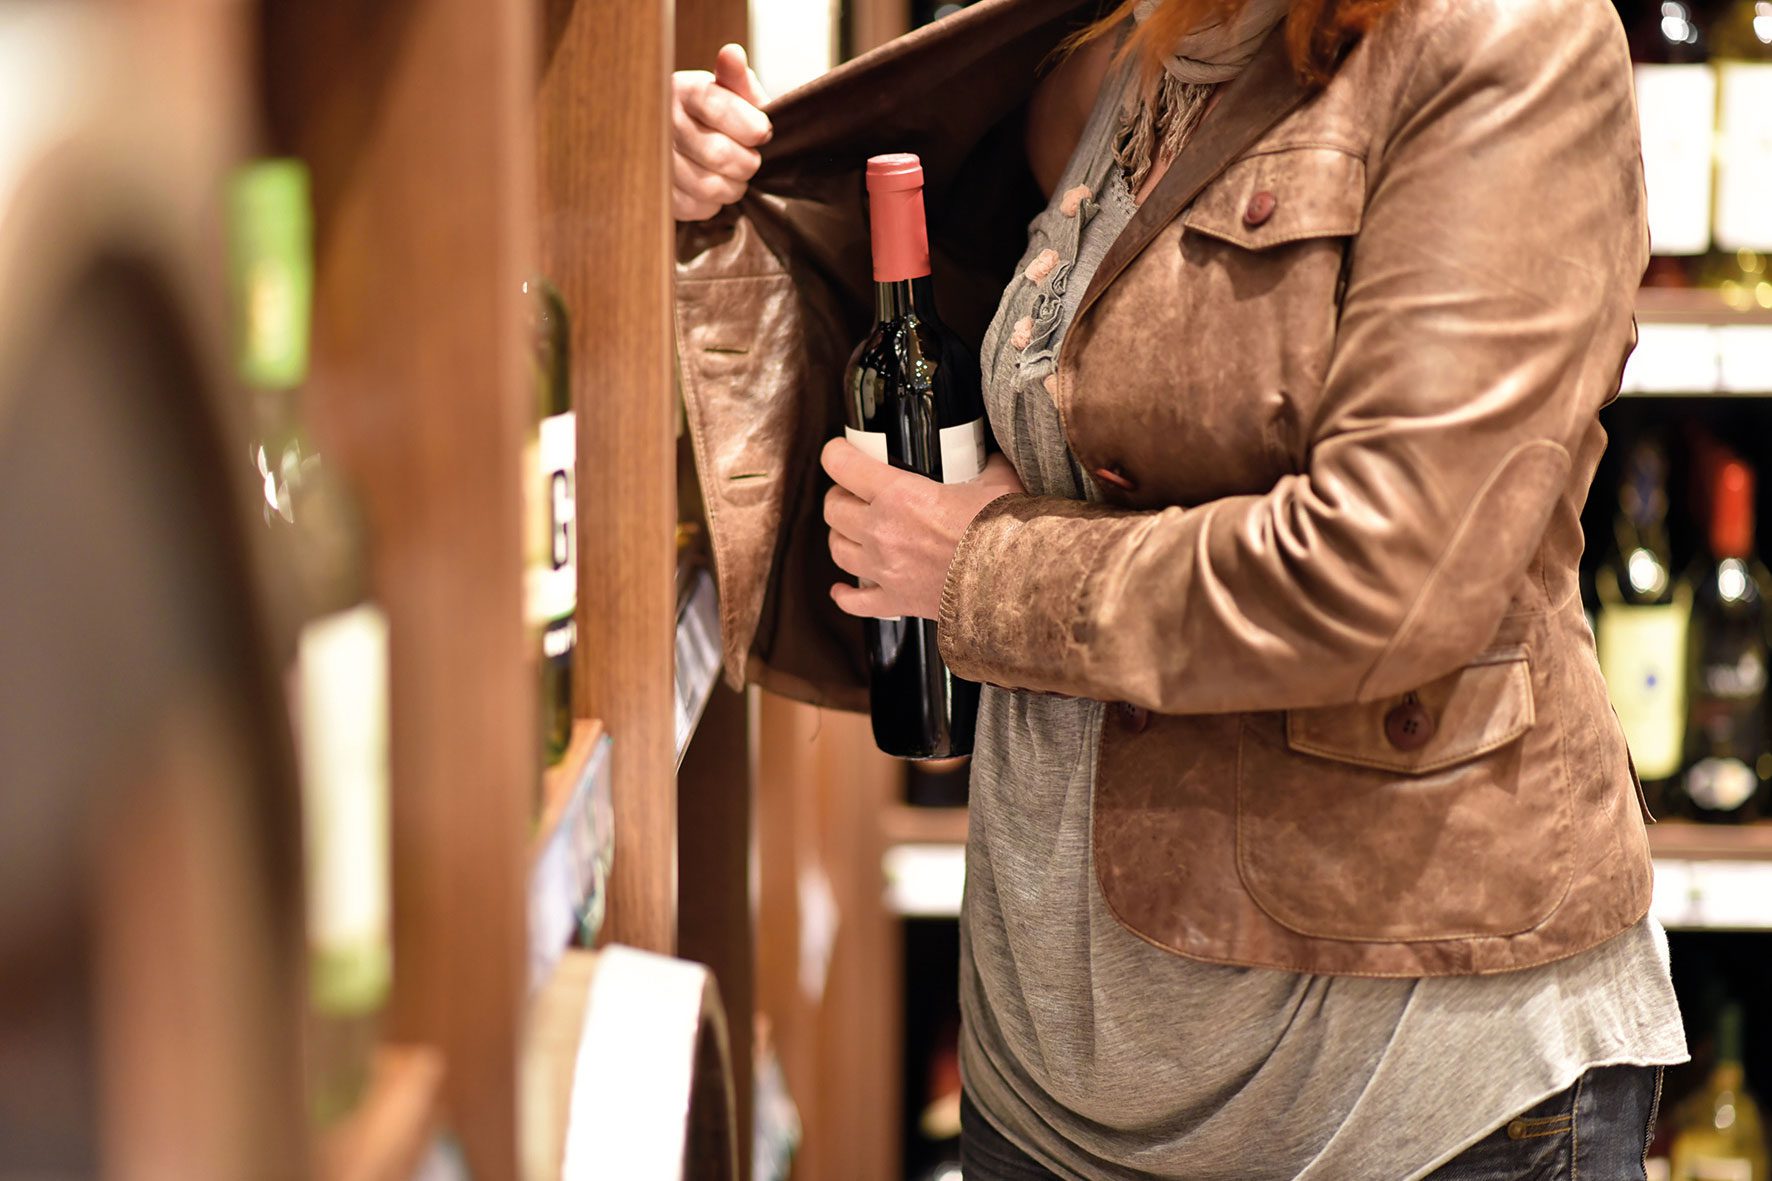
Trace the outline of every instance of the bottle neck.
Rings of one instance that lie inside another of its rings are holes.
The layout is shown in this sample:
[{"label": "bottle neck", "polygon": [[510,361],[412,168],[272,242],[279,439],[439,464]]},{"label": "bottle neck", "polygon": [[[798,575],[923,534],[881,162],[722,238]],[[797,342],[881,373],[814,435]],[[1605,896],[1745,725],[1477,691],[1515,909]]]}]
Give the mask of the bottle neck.
[{"label": "bottle neck", "polygon": [[875,283],[877,322],[884,323],[914,315],[923,319],[934,319],[934,296],[931,276],[924,275],[919,277]]}]

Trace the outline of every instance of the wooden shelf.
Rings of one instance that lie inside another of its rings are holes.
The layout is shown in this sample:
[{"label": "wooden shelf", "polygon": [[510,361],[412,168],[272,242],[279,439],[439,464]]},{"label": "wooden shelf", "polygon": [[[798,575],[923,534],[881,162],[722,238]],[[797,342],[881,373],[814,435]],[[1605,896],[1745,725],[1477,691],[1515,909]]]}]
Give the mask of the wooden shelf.
[{"label": "wooden shelf", "polygon": [[[1772,862],[1772,822],[1744,825],[1712,825],[1675,821],[1664,821],[1648,827],[1651,851],[1657,859],[1694,860],[1750,860]],[[1772,908],[1772,898],[1767,903]]]},{"label": "wooden shelf", "polygon": [[1717,290],[1706,288],[1644,288],[1639,291],[1637,301],[1637,318],[1642,324],[1772,325],[1772,309],[1762,308],[1740,310],[1725,302]]},{"label": "wooden shelf", "polygon": [[549,839],[557,829],[594,751],[603,736],[603,728],[600,722],[588,719],[577,719],[574,724],[567,751],[561,761],[544,773],[540,795],[540,805],[530,848],[530,862],[532,868],[543,852]]},{"label": "wooden shelf", "polygon": [[965,807],[925,807],[894,803],[883,809],[881,817],[882,834],[887,845],[906,844],[966,844],[968,829],[968,813]]},{"label": "wooden shelf", "polygon": [[607,885],[604,875],[608,847],[613,838],[610,741],[599,721],[577,720],[565,757],[543,776],[541,813],[530,846],[528,917],[528,977],[531,993],[548,978],[589,912],[597,912],[592,925],[599,926]]},{"label": "wooden shelf", "polygon": [[408,1181],[419,1166],[438,1124],[444,1065],[441,1053],[428,1047],[384,1046],[376,1054],[370,1087],[358,1109],[345,1122],[328,1132],[319,1146],[317,1175],[324,1181]]},{"label": "wooden shelf", "polygon": [[698,566],[679,573],[683,588],[678,609],[676,626],[674,678],[676,764],[680,770],[687,749],[720,676],[722,654],[718,602],[713,576],[707,568]]}]

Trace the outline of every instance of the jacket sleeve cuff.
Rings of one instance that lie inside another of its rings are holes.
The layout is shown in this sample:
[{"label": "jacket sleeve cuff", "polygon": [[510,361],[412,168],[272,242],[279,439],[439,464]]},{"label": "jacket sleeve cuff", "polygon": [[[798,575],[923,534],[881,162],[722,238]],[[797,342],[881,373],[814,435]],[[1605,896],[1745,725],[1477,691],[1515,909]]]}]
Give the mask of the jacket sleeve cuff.
[{"label": "jacket sleeve cuff", "polygon": [[1011,493],[992,501],[974,518],[959,543],[944,582],[938,622],[938,645],[954,675],[975,682],[1088,697],[1085,659],[1091,625],[1089,599],[1095,576],[1114,547],[1139,528],[1143,516],[1095,503]]}]

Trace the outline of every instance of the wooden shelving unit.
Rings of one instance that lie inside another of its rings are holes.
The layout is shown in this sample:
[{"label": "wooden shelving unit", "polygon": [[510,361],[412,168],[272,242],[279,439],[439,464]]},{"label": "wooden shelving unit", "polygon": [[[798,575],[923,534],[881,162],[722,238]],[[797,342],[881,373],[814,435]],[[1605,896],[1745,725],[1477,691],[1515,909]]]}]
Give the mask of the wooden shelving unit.
[{"label": "wooden shelving unit", "polygon": [[1739,309],[1727,303],[1718,291],[1707,288],[1643,288],[1638,292],[1637,315],[1640,324],[1765,325],[1772,325],[1772,308]]}]

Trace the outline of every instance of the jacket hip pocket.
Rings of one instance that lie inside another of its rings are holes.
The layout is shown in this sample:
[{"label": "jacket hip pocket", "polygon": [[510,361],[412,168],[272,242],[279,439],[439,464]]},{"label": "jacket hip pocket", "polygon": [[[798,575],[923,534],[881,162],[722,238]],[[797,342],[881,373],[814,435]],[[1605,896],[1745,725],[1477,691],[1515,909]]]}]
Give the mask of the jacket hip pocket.
[{"label": "jacket hip pocket", "polygon": [[1273,921],[1300,934],[1357,941],[1410,941],[1511,935],[1535,926],[1555,911],[1572,877],[1571,807],[1561,728],[1538,720],[1533,659],[1525,646],[1488,651],[1465,667],[1399,698],[1247,718],[1241,730],[1237,763],[1237,863],[1249,895]]}]

